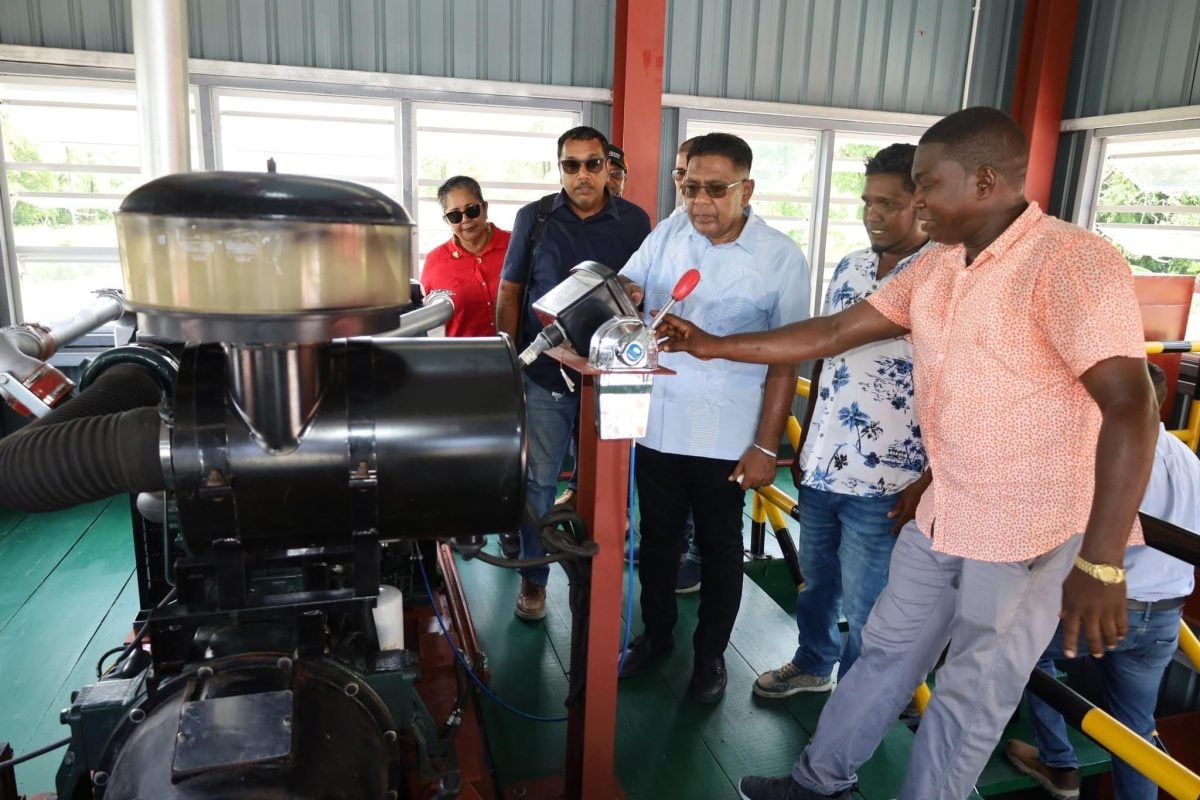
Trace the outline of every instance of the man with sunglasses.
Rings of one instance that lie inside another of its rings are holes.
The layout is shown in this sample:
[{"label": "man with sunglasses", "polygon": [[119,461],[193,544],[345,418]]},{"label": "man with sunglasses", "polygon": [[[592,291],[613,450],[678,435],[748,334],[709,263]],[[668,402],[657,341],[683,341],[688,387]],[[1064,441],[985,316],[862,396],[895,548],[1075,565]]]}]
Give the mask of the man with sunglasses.
[{"label": "man with sunglasses", "polygon": [[[605,136],[594,128],[582,126],[567,131],[558,139],[558,166],[562,189],[542,210],[543,200],[530,203],[518,212],[501,277],[497,307],[497,330],[514,338],[518,352],[530,343],[542,328],[531,305],[566,278],[571,268],[590,259],[617,270],[631,257],[650,231],[649,216],[637,206],[606,191],[610,146]],[[528,440],[527,465],[527,494],[532,511],[541,517],[551,509],[579,405],[575,387],[580,378],[544,354],[523,371],[526,400]],[[521,568],[521,584],[514,613],[523,620],[539,620],[545,616],[545,588],[549,575],[549,567]],[[526,520],[521,529],[521,558],[534,558],[544,554],[535,525]]]},{"label": "man with sunglasses", "polygon": [[488,221],[487,203],[482,197],[481,187],[475,179],[461,175],[450,178],[438,188],[437,196],[443,210],[443,217],[451,229],[452,237],[427,255],[421,273],[421,285],[427,294],[437,289],[452,292],[455,309],[445,328],[448,337],[496,336],[495,309],[501,270],[511,235]]},{"label": "man with sunglasses", "polygon": [[[673,649],[677,615],[675,590],[689,512],[693,517],[696,542],[702,555],[698,622],[693,637],[693,671],[687,694],[696,702],[715,703],[724,695],[727,679],[723,655],[740,605],[743,576],[742,516],[745,491],[774,482],[778,448],[795,389],[796,364],[763,367],[663,353],[659,362],[677,373],[654,383],[647,433],[636,445],[635,474],[639,496],[641,542],[640,561],[641,603],[644,632],[630,643],[622,658],[621,678],[635,676]],[[686,213],[673,215],[659,225],[620,273],[628,291],[651,314],[666,303],[678,278],[689,269],[697,268],[703,276],[694,292],[674,309],[726,332],[761,332],[807,318],[809,307],[809,272],[802,250],[785,234],[766,225],[749,206],[754,189],[751,148],[737,136],[715,133],[697,138],[691,146],[682,187]]]},{"label": "man with sunglasses", "polygon": [[621,197],[628,175],[628,169],[625,154],[622,148],[615,145],[610,144],[608,151],[609,158],[607,187],[610,194],[615,197]]}]

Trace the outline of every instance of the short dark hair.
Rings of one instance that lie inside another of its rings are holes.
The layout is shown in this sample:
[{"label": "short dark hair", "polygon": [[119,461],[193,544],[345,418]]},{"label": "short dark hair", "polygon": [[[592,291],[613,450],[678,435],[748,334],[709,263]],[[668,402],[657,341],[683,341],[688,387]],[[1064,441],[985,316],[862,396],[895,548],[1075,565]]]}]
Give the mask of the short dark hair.
[{"label": "short dark hair", "polygon": [[880,174],[888,174],[900,176],[906,192],[910,194],[915,192],[915,184],[912,178],[912,166],[917,146],[909,144],[895,143],[884,148],[865,160],[865,175],[870,176]]},{"label": "short dark hair", "polygon": [[920,139],[920,145],[943,143],[948,157],[959,163],[968,174],[984,166],[991,166],[1012,183],[1020,185],[1023,181],[1028,161],[1028,144],[1022,128],[1011,116],[996,108],[977,106],[952,113],[931,126]]},{"label": "short dark hair", "polygon": [[753,154],[749,145],[740,137],[726,133],[715,132],[696,137],[693,141],[688,156],[689,161],[698,156],[722,156],[728,158],[733,164],[735,168],[743,169],[748,173],[752,166]]},{"label": "short dark hair", "polygon": [[557,149],[558,156],[561,158],[564,144],[568,141],[587,141],[598,140],[604,153],[607,154],[610,148],[610,144],[606,136],[596,129],[589,126],[578,126],[565,132],[558,138]]},{"label": "short dark hair", "polygon": [[458,190],[465,190],[471,192],[482,203],[484,200],[480,185],[475,179],[468,176],[459,175],[450,178],[441,185],[437,191],[437,198],[444,209],[446,198],[451,191]]},{"label": "short dark hair", "polygon": [[689,138],[682,142],[677,149],[677,153],[688,156],[694,144],[699,137],[698,136]]},{"label": "short dark hair", "polygon": [[1165,400],[1168,390],[1166,373],[1160,366],[1148,360],[1146,360],[1147,368],[1156,397],[1156,402],[1160,407]]}]

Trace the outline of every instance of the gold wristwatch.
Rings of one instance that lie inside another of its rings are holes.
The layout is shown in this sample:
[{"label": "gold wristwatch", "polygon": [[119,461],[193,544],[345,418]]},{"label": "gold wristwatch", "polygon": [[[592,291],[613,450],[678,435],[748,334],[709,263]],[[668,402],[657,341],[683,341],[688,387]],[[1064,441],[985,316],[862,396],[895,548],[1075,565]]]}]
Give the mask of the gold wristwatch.
[{"label": "gold wristwatch", "polygon": [[1094,564],[1077,555],[1075,559],[1074,566],[1078,569],[1101,582],[1110,585],[1122,584],[1125,580],[1125,572],[1123,568],[1108,564]]}]

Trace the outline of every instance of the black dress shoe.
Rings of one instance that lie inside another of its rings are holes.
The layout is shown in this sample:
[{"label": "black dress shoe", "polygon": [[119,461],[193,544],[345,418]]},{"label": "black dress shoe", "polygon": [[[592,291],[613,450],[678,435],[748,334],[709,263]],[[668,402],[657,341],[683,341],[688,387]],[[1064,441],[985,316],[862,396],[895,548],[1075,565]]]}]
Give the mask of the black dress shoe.
[{"label": "black dress shoe", "polygon": [[715,657],[696,657],[693,674],[688,688],[688,692],[692,699],[698,702],[709,704],[717,702],[722,698],[725,691],[728,679],[723,656]]},{"label": "black dress shoe", "polygon": [[623,653],[619,674],[619,678],[627,678],[643,672],[654,660],[671,652],[674,647],[674,639],[663,642],[656,642],[644,634],[636,637],[631,641]]}]

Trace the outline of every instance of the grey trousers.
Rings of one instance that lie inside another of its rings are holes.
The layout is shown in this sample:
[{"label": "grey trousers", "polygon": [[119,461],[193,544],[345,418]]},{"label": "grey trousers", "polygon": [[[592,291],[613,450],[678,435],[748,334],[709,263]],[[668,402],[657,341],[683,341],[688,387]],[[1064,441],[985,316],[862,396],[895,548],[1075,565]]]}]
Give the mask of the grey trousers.
[{"label": "grey trousers", "polygon": [[892,556],[889,581],[875,605],[862,632],[862,655],[840,682],[822,712],[815,735],[794,766],[792,777],[806,788],[824,795],[837,795],[855,784],[857,768],[870,757],[949,643],[948,655],[936,678],[936,690],[919,726],[899,800],[964,800],[971,791],[1021,697],[1029,675],[1058,627],[1062,587],[1083,539],[1079,533],[1054,550],[1029,561],[994,563],[960,558],[932,551],[930,540],[910,521],[900,534]]}]

